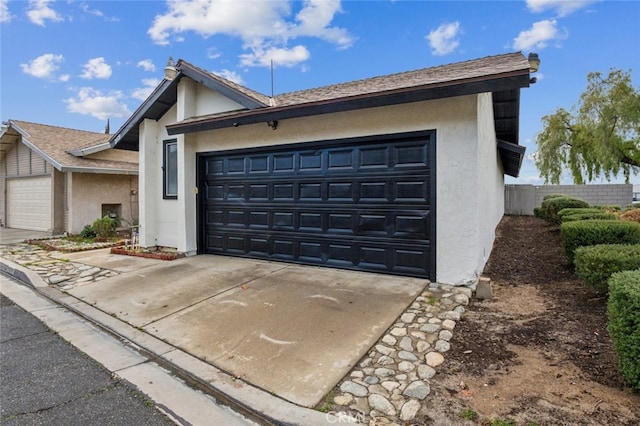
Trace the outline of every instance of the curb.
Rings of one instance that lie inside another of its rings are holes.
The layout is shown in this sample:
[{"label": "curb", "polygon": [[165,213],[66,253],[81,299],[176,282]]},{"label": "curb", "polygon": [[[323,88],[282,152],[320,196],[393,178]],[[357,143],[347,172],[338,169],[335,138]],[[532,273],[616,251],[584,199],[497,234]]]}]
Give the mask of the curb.
[{"label": "curb", "polygon": [[221,404],[260,424],[289,426],[297,425],[304,426],[325,425],[335,423],[329,415],[291,403],[252,385],[236,379],[232,376],[184,351],[138,329],[70,295],[50,286],[36,273],[4,258],[0,258],[0,272],[12,277],[32,288],[35,292],[92,324],[103,331],[115,337],[125,345],[134,349],[146,358],[169,370],[192,387],[212,396]]}]

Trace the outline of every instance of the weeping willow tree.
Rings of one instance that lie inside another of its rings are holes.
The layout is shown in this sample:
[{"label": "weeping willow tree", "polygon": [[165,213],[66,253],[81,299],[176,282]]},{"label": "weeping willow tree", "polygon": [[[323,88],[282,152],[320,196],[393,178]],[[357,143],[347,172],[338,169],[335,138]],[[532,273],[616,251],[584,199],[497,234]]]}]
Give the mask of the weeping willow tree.
[{"label": "weeping willow tree", "polygon": [[558,184],[563,173],[568,170],[571,174],[575,183],[582,184],[604,176],[608,181],[622,172],[628,184],[631,175],[637,174],[640,170],[640,90],[633,87],[629,73],[613,69],[605,79],[601,73],[596,72],[588,74],[588,86],[580,97],[578,104],[570,112],[560,107],[553,115],[544,116],[542,120],[544,128],[537,136],[538,151],[535,158],[535,162],[545,182]]}]

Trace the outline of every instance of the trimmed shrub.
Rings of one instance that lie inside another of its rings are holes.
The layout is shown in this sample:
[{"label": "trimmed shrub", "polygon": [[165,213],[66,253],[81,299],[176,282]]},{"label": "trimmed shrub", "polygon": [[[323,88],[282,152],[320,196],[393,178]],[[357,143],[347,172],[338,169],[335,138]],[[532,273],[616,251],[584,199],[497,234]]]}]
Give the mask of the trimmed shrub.
[{"label": "trimmed shrub", "polygon": [[96,237],[103,238],[109,237],[114,235],[117,227],[117,221],[113,219],[108,216],[104,216],[103,218],[95,220],[92,227],[96,235]]},{"label": "trimmed shrub", "polygon": [[83,229],[80,234],[81,237],[84,238],[93,238],[97,235],[96,234],[92,226],[90,225],[85,225]]},{"label": "trimmed shrub", "polygon": [[563,209],[558,212],[558,216],[562,219],[563,216],[576,214],[589,213],[601,213],[604,211],[603,210],[595,206],[591,207],[583,208],[567,208]]},{"label": "trimmed shrub", "polygon": [[640,269],[640,244],[631,245],[617,244],[602,244],[598,245],[578,247],[575,251],[575,273],[587,284],[593,287],[598,291],[607,293],[608,288],[607,281],[613,273],[630,270]]},{"label": "trimmed shrub", "polygon": [[640,203],[634,203],[627,205],[624,209],[624,211],[634,210],[636,209],[640,209]]},{"label": "trimmed shrub", "polygon": [[633,209],[631,210],[625,211],[625,212],[619,215],[619,217],[621,220],[637,222],[640,223],[640,209]]},{"label": "trimmed shrub", "polygon": [[587,208],[591,206],[585,201],[577,198],[569,197],[555,197],[544,200],[541,206],[543,217],[549,222],[553,224],[560,224],[560,219],[558,216],[558,212],[567,208]]},{"label": "trimmed shrub", "polygon": [[566,222],[586,220],[614,220],[617,218],[614,214],[601,211],[599,212],[587,213],[583,213],[569,214],[561,217],[561,222]]},{"label": "trimmed shrub", "polygon": [[560,225],[560,229],[562,244],[569,261],[573,264],[574,256],[574,252],[577,247],[601,244],[640,244],[640,223],[616,220],[584,220],[582,221],[566,222]]},{"label": "trimmed shrub", "polygon": [[541,207],[534,207],[534,211],[533,209],[534,215],[535,217],[543,219],[542,211]]},{"label": "trimmed shrub", "polygon": [[543,202],[550,199],[554,198],[565,197],[569,197],[568,195],[564,194],[557,193],[553,193],[551,194],[545,195],[543,198]]},{"label": "trimmed shrub", "polygon": [[619,359],[619,369],[624,378],[635,390],[640,392],[640,274],[640,270],[620,272],[613,274],[609,281],[608,316],[608,331],[612,338],[614,347]]}]

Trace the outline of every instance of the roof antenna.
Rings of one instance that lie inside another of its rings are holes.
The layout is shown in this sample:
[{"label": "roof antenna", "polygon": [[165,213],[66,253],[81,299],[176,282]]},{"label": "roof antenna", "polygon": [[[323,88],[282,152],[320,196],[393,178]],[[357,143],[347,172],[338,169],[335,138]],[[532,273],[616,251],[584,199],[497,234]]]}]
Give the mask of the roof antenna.
[{"label": "roof antenna", "polygon": [[104,133],[106,134],[110,134],[110,126],[109,119],[108,117],[107,122],[105,128],[105,129]]},{"label": "roof antenna", "polygon": [[275,97],[274,96],[274,69],[273,60],[272,58],[270,62],[271,64],[271,98]]}]

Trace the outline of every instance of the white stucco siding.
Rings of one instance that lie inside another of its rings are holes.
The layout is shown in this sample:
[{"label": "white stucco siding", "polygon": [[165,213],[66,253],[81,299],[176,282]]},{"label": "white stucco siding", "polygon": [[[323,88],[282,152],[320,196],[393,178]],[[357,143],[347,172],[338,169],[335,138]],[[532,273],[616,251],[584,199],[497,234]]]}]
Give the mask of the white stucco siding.
[{"label": "white stucco siding", "polygon": [[[195,143],[195,152],[206,152],[324,140],[435,129],[436,133],[437,176],[436,205],[437,247],[437,281],[461,285],[472,281],[478,273],[478,254],[481,250],[478,205],[480,198],[478,191],[478,142],[477,95],[468,96],[401,105],[287,120],[282,120],[276,131],[272,130],[264,123],[199,133],[191,136],[189,143]],[[195,170],[191,177],[195,178]]]},{"label": "white stucco siding", "polygon": [[197,85],[196,91],[197,95],[195,103],[195,110],[193,115],[187,113],[185,118],[193,116],[200,116],[218,113],[246,109],[243,106],[228,98],[201,85]]},{"label": "white stucco siding", "polygon": [[486,93],[478,96],[478,181],[478,191],[479,195],[478,204],[479,224],[478,228],[479,236],[479,243],[477,257],[478,264],[476,268],[478,275],[481,273],[490,255],[495,238],[495,230],[504,214],[504,172],[497,148],[497,143],[493,115],[492,94]]}]

